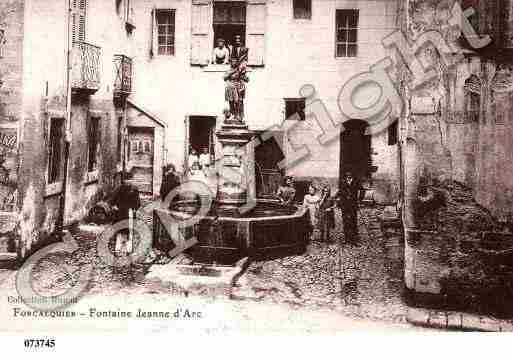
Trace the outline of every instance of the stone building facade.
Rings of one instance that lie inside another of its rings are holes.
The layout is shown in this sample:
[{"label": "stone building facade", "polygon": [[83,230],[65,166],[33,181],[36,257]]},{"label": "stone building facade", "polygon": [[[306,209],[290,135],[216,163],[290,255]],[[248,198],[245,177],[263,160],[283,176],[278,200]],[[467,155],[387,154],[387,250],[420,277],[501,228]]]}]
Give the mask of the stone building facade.
[{"label": "stone building facade", "polygon": [[[147,106],[167,125],[166,144],[168,161],[183,169],[190,146],[200,150],[207,147],[215,158],[219,156],[219,147],[213,134],[222,121],[225,104],[223,75],[229,66],[212,64],[212,52],[217,39],[222,38],[233,44],[234,34],[241,34],[245,45],[249,50],[249,69],[245,105],[245,118],[251,130],[262,132],[271,128],[275,133],[275,149],[281,147],[281,152],[262,149],[256,163],[257,179],[263,174],[274,172],[280,159],[293,157],[305,145],[311,154],[284,171],[300,180],[324,178],[336,187],[341,166],[355,160],[341,155],[341,123],[349,119],[340,110],[338,100],[341,89],[348,80],[359,73],[369,71],[369,67],[387,54],[381,43],[382,36],[396,28],[398,2],[387,0],[258,0],[234,1],[189,0],[138,0],[132,2],[137,28],[134,32],[135,52],[135,92],[131,97]],[[399,194],[399,155],[397,142],[389,141],[388,130],[371,137],[355,134],[353,139],[362,149],[362,160],[370,165],[363,171],[371,170],[376,201],[395,203]],[[357,97],[363,107],[377,94],[361,92]],[[336,134],[325,143],[317,138],[327,131]],[[302,107],[305,114],[294,120],[295,109]],[[274,153],[274,158],[265,157],[266,152]]]},{"label": "stone building facade", "polygon": [[[68,225],[83,218],[93,203],[118,183],[124,160],[126,111],[126,97],[131,93],[132,61],[134,41],[132,35],[134,28],[130,20],[130,9],[127,1],[71,0],[68,6],[62,1],[7,0],[0,3],[0,128],[2,140],[2,227],[0,241],[1,259],[23,259],[49,241],[60,225]],[[68,78],[68,47],[70,69]]]},{"label": "stone building facade", "polygon": [[[463,36],[453,28],[455,24],[462,26],[463,22],[449,20],[456,1],[410,1],[401,16],[403,30],[413,45],[425,31],[436,31],[455,51],[446,53],[431,46],[418,49],[416,55],[437,70],[435,78],[414,90],[405,89],[403,94],[410,104],[401,124],[402,164],[404,172],[405,285],[419,298],[448,303],[476,310],[495,308],[499,313],[507,307],[506,303],[512,296],[511,288],[505,286],[503,250],[508,248],[511,232],[513,151],[511,113],[512,100],[511,53],[512,45],[510,37],[512,4],[508,1],[465,1],[457,2],[465,9],[472,6],[476,14],[466,17],[477,33]],[[457,56],[458,60],[451,66],[445,66],[443,56]],[[404,67],[404,73],[408,76],[410,67]]]}]

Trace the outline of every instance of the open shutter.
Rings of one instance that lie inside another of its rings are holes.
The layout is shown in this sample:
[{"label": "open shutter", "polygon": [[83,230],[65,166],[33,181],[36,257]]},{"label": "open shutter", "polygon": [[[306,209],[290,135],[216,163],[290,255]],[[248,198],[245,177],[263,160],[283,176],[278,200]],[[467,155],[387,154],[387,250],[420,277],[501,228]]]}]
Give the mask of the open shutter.
[{"label": "open shutter", "polygon": [[192,34],[191,43],[191,64],[196,65],[208,65],[210,57],[211,45],[209,40],[210,38],[209,34],[211,26],[212,20],[211,14],[212,10],[211,1],[207,0],[192,0],[192,9],[191,30]]},{"label": "open shutter", "polygon": [[265,40],[266,18],[266,0],[248,0],[247,7],[247,28],[246,45],[249,49],[248,64],[255,66],[263,66],[265,57]]},{"label": "open shutter", "polygon": [[154,7],[151,12],[151,23],[150,42],[150,48],[149,55],[152,59],[155,54],[155,49],[156,47],[155,42],[157,37],[156,32],[156,26],[157,28],[156,21],[156,10]]},{"label": "open shutter", "polygon": [[71,15],[72,25],[72,38],[73,42],[84,42],[86,37],[86,18],[87,0],[73,0],[72,3]]}]

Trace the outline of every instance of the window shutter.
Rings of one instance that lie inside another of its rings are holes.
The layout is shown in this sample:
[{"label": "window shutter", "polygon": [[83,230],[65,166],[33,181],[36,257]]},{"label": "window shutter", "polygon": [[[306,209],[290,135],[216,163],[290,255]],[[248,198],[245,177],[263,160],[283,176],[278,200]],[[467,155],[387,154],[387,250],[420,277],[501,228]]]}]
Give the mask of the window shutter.
[{"label": "window shutter", "polygon": [[265,40],[266,18],[266,0],[248,0],[247,7],[247,28],[246,45],[249,49],[249,55],[248,64],[255,66],[263,66],[265,57]]},{"label": "window shutter", "polygon": [[86,37],[86,18],[87,0],[73,0],[72,3],[71,15],[72,27],[72,38],[73,42],[84,42]]},{"label": "window shutter", "polygon": [[209,35],[212,19],[211,12],[212,10],[211,1],[207,0],[194,0],[192,1],[191,38],[191,64],[196,65],[208,65],[210,57],[211,45],[209,41]]}]

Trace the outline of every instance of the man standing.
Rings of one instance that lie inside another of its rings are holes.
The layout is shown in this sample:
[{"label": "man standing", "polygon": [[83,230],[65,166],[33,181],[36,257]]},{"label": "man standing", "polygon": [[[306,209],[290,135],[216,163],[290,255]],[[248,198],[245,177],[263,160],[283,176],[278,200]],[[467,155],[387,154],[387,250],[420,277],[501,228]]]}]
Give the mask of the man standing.
[{"label": "man standing", "polygon": [[242,45],[241,36],[236,34],[235,39],[235,43],[231,52],[231,58],[236,60],[240,62],[238,63],[247,62],[248,58],[248,52],[249,52],[248,48],[247,48]]},{"label": "man standing", "polygon": [[132,229],[135,218],[135,213],[141,205],[140,197],[138,189],[132,184],[128,182],[132,177],[132,172],[129,170],[122,173],[122,183],[115,192],[111,200],[112,207],[115,212],[113,220],[113,224],[123,221],[128,220],[128,227],[130,228],[120,230],[116,235],[115,251],[118,256],[125,256],[130,254],[133,249]]},{"label": "man standing", "polygon": [[164,167],[164,173],[162,182],[160,190],[160,196],[162,201],[166,201],[165,200],[168,194],[180,185],[180,180],[176,174],[174,165],[170,164]]},{"label": "man standing", "polygon": [[343,178],[338,192],[335,196],[338,201],[338,205],[342,212],[344,235],[346,243],[356,244],[358,241],[358,220],[357,216],[358,210],[358,202],[362,199],[364,194],[363,189],[360,183],[353,175],[350,171],[346,171]]}]

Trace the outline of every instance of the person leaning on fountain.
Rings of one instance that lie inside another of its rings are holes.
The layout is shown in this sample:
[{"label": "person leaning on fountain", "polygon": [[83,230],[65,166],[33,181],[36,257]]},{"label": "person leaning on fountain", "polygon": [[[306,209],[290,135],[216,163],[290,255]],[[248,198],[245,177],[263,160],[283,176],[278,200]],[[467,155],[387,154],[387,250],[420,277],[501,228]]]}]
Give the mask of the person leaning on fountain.
[{"label": "person leaning on fountain", "polygon": [[283,183],[279,187],[276,194],[281,203],[282,204],[286,206],[291,205],[293,201],[295,198],[296,193],[296,189],[294,187],[294,181],[292,177],[291,176],[287,176],[283,179]]}]

